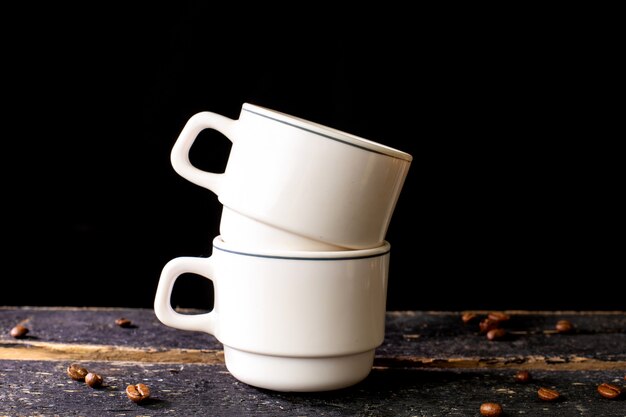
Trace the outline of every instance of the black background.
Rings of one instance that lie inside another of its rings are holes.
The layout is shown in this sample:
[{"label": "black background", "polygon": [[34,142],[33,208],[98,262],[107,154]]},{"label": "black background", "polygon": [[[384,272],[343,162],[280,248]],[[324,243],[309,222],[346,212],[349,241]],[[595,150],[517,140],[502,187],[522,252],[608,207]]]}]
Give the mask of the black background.
[{"label": "black background", "polygon": [[[623,155],[614,148],[622,139],[608,127],[623,115],[610,102],[624,100],[618,91],[616,53],[609,44],[613,36],[611,24],[591,28],[585,20],[570,21],[561,14],[509,14],[488,17],[477,10],[430,10],[381,12],[373,19],[335,16],[332,12],[296,14],[268,21],[252,10],[218,11],[209,3],[179,3],[132,9],[93,4],[91,10],[50,6],[5,16],[16,21],[17,30],[4,38],[3,205],[5,271],[1,278],[0,305],[73,305],[151,307],[160,271],[167,261],[177,256],[210,256],[212,237],[217,236],[221,206],[214,194],[183,179],[171,167],[168,154],[186,121],[198,111],[211,111],[236,119],[244,101],[257,104],[337,128],[409,152],[414,159],[386,238],[392,246],[388,309],[538,308],[543,309],[623,309],[623,297],[613,288],[623,280]],[[201,168],[217,172],[224,169],[231,143],[215,132],[203,132],[192,150],[191,161]],[[208,281],[184,275],[175,290],[174,305],[205,308],[211,304]]]}]

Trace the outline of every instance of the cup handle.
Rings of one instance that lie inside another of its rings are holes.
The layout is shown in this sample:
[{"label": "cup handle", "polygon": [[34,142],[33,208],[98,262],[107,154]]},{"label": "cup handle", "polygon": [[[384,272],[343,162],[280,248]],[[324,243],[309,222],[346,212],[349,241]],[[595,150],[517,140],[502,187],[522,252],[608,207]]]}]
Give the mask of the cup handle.
[{"label": "cup handle", "polygon": [[155,298],[154,307],[157,318],[164,324],[171,327],[184,330],[197,331],[205,332],[214,335],[216,326],[217,314],[215,307],[211,312],[202,314],[190,315],[177,313],[171,306],[170,301],[173,287],[178,277],[185,273],[194,273],[202,276],[210,280],[214,281],[215,277],[209,277],[209,275],[214,275],[211,258],[180,257],[169,261],[162,270]]},{"label": "cup handle", "polygon": [[191,182],[208,189],[219,195],[223,177],[224,174],[220,174],[203,171],[193,166],[189,159],[189,152],[196,138],[201,131],[208,128],[214,129],[222,133],[232,142],[234,142],[234,137],[233,132],[236,121],[212,112],[201,112],[192,116],[185,125],[171,151],[171,162],[175,171],[180,175]]}]

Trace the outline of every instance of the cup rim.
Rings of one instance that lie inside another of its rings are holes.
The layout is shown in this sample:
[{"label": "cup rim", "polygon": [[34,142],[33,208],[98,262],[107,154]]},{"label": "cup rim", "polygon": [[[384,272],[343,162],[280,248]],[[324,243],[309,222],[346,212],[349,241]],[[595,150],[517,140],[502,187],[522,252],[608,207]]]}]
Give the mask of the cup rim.
[{"label": "cup rim", "polygon": [[249,103],[243,103],[242,110],[250,113],[283,123],[333,140],[369,151],[389,156],[411,162],[413,158],[410,154],[388,146],[333,128],[284,113]]},{"label": "cup rim", "polygon": [[213,248],[225,252],[240,255],[263,258],[295,260],[326,261],[351,260],[378,257],[386,255],[390,252],[390,244],[385,240],[382,245],[374,248],[351,250],[327,251],[286,250],[270,249],[252,251],[248,248],[239,247],[236,245],[222,241],[221,234],[213,239]]}]

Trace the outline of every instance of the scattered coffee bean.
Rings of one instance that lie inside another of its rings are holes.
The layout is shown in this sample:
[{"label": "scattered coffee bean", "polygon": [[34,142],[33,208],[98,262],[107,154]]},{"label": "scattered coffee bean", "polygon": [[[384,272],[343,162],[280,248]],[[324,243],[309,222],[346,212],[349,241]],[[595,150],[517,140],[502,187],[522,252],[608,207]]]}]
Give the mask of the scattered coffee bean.
[{"label": "scattered coffee bean", "polygon": [[480,333],[485,333],[489,331],[498,327],[499,327],[499,323],[488,318],[486,318],[479,323]]},{"label": "scattered coffee bean", "polygon": [[488,331],[486,336],[488,340],[492,341],[499,340],[503,339],[506,335],[506,331],[504,329],[500,328],[496,328]]},{"label": "scattered coffee bean", "polygon": [[120,318],[115,321],[115,322],[119,327],[126,328],[130,327],[132,323],[131,322],[131,321],[125,318]]},{"label": "scattered coffee bean", "polygon": [[556,401],[560,396],[559,392],[555,390],[547,388],[541,387],[538,391],[538,395],[541,400],[546,401]]},{"label": "scattered coffee bean", "polygon": [[137,403],[141,402],[149,398],[150,394],[150,389],[144,384],[140,383],[135,385],[128,385],[126,389],[126,393],[129,399],[134,402]]},{"label": "scattered coffee bean", "polygon": [[573,330],[573,326],[571,322],[567,320],[559,320],[556,325],[556,331],[559,333],[568,333],[572,331]]},{"label": "scattered coffee bean", "polygon": [[101,386],[103,382],[103,378],[99,375],[95,373],[89,372],[85,377],[85,381],[87,385],[93,388],[96,388]]},{"label": "scattered coffee bean", "polygon": [[17,325],[11,329],[10,334],[13,337],[17,339],[22,338],[29,332],[29,329],[21,325]]},{"label": "scattered coffee bean", "polygon": [[501,415],[503,411],[501,405],[500,405],[496,403],[483,403],[480,407],[480,412],[482,416],[489,417],[496,417],[501,416]]},{"label": "scattered coffee bean", "polygon": [[517,382],[524,383],[530,381],[531,377],[529,371],[523,370],[521,370],[516,373],[515,377],[514,377]]},{"label": "scattered coffee bean", "polygon": [[67,369],[67,373],[69,377],[77,381],[83,381],[88,373],[88,371],[84,368],[77,364],[71,364]]},{"label": "scattered coffee bean", "polygon": [[467,324],[475,320],[478,316],[478,315],[474,313],[468,312],[469,313],[464,313],[461,318],[464,324]]},{"label": "scattered coffee bean", "polygon": [[488,319],[498,323],[504,322],[510,320],[510,316],[508,314],[501,312],[490,312],[488,315]]},{"label": "scattered coffee bean", "polygon": [[605,383],[601,383],[597,388],[598,393],[605,398],[611,399],[615,399],[619,397],[622,393],[622,389],[618,386],[611,384]]}]

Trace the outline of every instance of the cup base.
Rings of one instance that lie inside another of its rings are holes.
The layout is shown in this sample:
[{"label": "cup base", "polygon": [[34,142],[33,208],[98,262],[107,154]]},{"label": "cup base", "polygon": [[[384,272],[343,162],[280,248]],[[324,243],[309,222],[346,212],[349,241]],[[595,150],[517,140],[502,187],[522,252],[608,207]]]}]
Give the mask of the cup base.
[{"label": "cup base", "polygon": [[365,379],[369,374],[372,368],[375,349],[357,354],[333,357],[321,357],[317,358],[273,356],[248,352],[225,346],[224,351],[226,367],[233,376],[244,383],[261,388],[286,392],[311,392],[335,390],[351,386]]},{"label": "cup base", "polygon": [[230,209],[226,206],[223,206],[220,228],[220,233],[224,241],[230,243],[234,243],[243,248],[250,249],[256,249],[260,248],[277,250],[333,251],[346,250],[349,248],[333,245],[328,243],[285,231],[259,221]]}]

